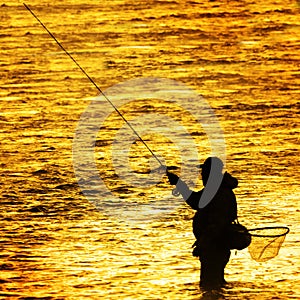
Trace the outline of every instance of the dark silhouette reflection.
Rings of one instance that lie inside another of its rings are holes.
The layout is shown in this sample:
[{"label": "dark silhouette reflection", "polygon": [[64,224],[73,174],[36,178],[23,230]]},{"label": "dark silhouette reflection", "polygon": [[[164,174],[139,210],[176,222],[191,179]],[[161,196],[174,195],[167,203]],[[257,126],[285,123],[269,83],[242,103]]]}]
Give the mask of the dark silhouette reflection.
[{"label": "dark silhouette reflection", "polygon": [[220,288],[218,289],[208,289],[206,290],[204,289],[202,294],[199,300],[222,300],[227,298],[225,296],[222,289]]},{"label": "dark silhouette reflection", "polygon": [[[170,184],[175,185],[177,190],[183,197],[186,202],[192,209],[196,210],[193,220],[193,232],[196,239],[194,244],[193,255],[199,258],[201,267],[200,280],[200,286],[209,291],[222,286],[226,283],[224,276],[224,270],[230,258],[230,249],[226,233],[230,225],[237,217],[237,207],[236,198],[232,190],[237,187],[238,181],[228,173],[222,173],[223,167],[223,163],[219,158],[211,157],[205,160],[204,164],[200,165],[203,184],[205,188],[200,191],[196,192],[189,189],[186,183],[181,180],[177,175],[167,172]],[[209,203],[200,209],[201,203]],[[208,197],[212,197],[208,200],[201,197]],[[210,189],[208,194],[206,189]]]}]

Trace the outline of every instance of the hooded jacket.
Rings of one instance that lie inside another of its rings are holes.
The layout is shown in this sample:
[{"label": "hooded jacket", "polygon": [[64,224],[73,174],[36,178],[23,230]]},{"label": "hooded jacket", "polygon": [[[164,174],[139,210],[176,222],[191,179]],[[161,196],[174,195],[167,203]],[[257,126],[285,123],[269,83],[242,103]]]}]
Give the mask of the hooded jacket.
[{"label": "hooded jacket", "polygon": [[186,184],[181,181],[178,186],[180,191],[185,199],[185,195],[190,195],[185,200],[196,212],[193,219],[193,232],[200,245],[211,243],[211,242],[216,243],[224,240],[223,237],[227,228],[237,217],[237,205],[236,198],[232,190],[238,186],[238,180],[226,172],[223,176],[222,182],[215,195],[211,201],[203,208],[199,209],[199,202],[205,188],[198,192],[190,191]]}]

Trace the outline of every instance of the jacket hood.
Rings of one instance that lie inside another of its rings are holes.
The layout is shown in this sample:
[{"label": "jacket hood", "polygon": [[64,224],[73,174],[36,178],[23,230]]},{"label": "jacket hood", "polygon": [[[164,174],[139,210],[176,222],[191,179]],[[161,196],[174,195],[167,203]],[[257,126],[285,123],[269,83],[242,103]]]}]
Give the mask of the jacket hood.
[{"label": "jacket hood", "polygon": [[238,180],[227,172],[225,172],[223,178],[222,186],[223,185],[224,185],[232,189],[236,188],[238,185]]}]

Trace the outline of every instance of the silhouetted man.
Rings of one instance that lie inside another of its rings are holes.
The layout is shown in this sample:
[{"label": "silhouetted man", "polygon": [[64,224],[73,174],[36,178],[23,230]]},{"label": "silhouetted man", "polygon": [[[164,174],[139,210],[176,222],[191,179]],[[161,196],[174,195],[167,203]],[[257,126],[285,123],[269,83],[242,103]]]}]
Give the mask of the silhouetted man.
[{"label": "silhouetted man", "polygon": [[[232,190],[237,187],[238,183],[237,179],[233,177],[228,173],[222,173],[223,167],[223,163],[218,157],[209,157],[200,167],[204,189],[197,192],[190,190],[186,184],[177,175],[167,172],[170,184],[175,185],[178,192],[180,192],[184,199],[196,212],[193,219],[193,230],[196,240],[194,246],[193,255],[199,257],[201,266],[200,282],[200,286],[207,288],[213,288],[218,287],[226,283],[224,277],[224,270],[230,258],[230,248],[225,235],[229,225],[237,218],[237,207],[236,198]],[[200,198],[205,195],[203,190],[214,187],[214,182],[218,179],[220,183],[216,185],[212,197],[204,207],[200,208],[204,200]]]}]

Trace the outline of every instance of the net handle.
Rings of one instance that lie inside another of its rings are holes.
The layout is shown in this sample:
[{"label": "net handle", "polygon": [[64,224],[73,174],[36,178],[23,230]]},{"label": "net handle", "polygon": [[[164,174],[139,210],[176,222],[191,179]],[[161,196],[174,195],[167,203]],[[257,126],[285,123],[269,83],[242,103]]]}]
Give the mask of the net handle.
[{"label": "net handle", "polygon": [[[276,227],[265,227],[249,229],[248,231],[251,236],[262,237],[277,237],[284,236],[290,232],[288,231],[290,231],[288,227],[282,226],[278,226]],[[263,234],[252,234],[251,231],[261,230],[265,230],[263,229],[285,229],[286,231],[284,233],[280,234],[267,235]]]}]

